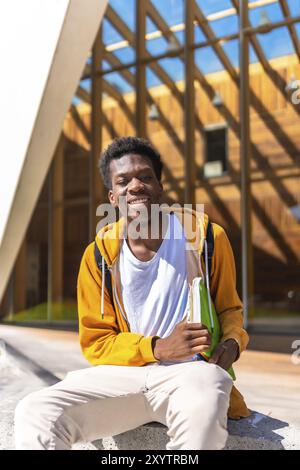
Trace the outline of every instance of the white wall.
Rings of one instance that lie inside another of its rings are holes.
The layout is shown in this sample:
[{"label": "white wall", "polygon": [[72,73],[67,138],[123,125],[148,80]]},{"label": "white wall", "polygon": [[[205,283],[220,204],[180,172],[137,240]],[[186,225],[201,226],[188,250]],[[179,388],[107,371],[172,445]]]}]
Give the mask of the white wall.
[{"label": "white wall", "polygon": [[64,118],[76,89],[79,79],[102,19],[108,0],[0,0],[0,58],[1,62],[0,85],[0,217],[0,300],[3,293],[24,235],[29,222],[61,132]]},{"label": "white wall", "polygon": [[0,99],[2,106],[1,144],[0,163],[0,244],[3,238],[5,228],[16,187],[16,183],[19,179],[24,160],[47,78],[56,46],[68,5],[69,0],[54,0],[50,1],[32,0],[21,1],[11,0],[0,3],[1,11],[0,16],[1,20],[0,33],[3,38],[0,43],[2,70],[6,70],[5,76],[1,78]]}]

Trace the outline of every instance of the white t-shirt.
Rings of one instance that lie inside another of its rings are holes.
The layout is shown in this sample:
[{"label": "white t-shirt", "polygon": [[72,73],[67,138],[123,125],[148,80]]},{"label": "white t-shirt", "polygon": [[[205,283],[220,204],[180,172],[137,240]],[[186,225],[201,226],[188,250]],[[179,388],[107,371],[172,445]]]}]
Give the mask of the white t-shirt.
[{"label": "white t-shirt", "polygon": [[156,335],[162,338],[170,335],[174,328],[184,317],[187,306],[188,294],[188,286],[186,264],[186,253],[185,249],[186,241],[182,225],[175,215],[171,213],[168,217],[168,226],[165,237],[154,257],[147,261],[140,261],[134,256],[125,239],[122,244],[119,262],[122,298],[130,326],[130,331],[148,336]]}]

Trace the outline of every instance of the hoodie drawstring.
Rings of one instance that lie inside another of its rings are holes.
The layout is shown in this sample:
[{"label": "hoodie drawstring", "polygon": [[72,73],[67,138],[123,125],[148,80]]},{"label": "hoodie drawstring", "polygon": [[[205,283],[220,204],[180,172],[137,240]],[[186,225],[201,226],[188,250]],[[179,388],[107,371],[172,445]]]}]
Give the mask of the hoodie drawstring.
[{"label": "hoodie drawstring", "polygon": [[205,261],[206,281],[207,289],[208,301],[210,317],[212,328],[214,328],[214,321],[212,313],[211,297],[210,292],[209,272],[208,263],[208,253],[207,242],[205,238],[204,242],[205,254]]},{"label": "hoodie drawstring", "polygon": [[102,321],[104,318],[104,300],[105,282],[105,261],[103,255],[102,257],[102,278],[101,295],[101,307],[100,309]]}]

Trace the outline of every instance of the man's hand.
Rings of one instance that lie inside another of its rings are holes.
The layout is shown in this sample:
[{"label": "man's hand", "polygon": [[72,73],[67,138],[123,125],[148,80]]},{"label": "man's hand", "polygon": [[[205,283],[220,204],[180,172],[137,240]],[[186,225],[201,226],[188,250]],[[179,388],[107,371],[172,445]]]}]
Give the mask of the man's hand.
[{"label": "man's hand", "polygon": [[155,358],[161,361],[191,359],[194,355],[209,350],[211,343],[211,338],[206,326],[199,323],[188,323],[184,320],[177,324],[172,332],[168,337],[155,339],[153,349],[153,353]]},{"label": "man's hand", "polygon": [[229,339],[224,342],[219,343],[214,352],[212,356],[208,362],[210,363],[214,363],[226,370],[230,368],[237,357],[239,352],[239,347],[237,342],[233,339]]}]

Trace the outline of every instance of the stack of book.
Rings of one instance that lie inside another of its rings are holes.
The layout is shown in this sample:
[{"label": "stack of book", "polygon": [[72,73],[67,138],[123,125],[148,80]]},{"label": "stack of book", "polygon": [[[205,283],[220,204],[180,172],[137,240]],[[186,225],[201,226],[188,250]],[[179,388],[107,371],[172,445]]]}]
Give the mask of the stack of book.
[{"label": "stack of book", "polygon": [[[201,354],[207,361],[212,355],[221,338],[221,330],[217,314],[213,303],[210,297],[210,294],[202,277],[195,277],[189,291],[187,315],[188,322],[199,323],[206,326],[211,335],[211,345],[209,349]],[[227,371],[231,376],[235,381],[235,375],[232,367]]]}]

